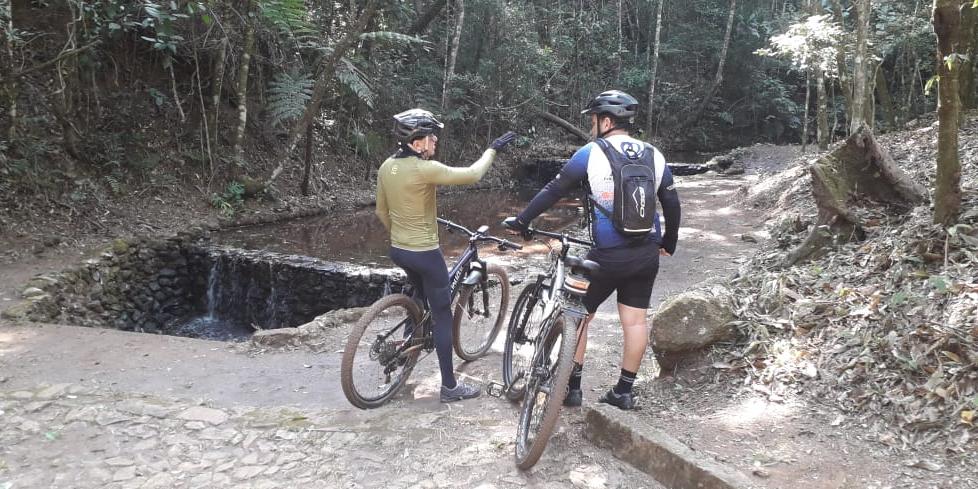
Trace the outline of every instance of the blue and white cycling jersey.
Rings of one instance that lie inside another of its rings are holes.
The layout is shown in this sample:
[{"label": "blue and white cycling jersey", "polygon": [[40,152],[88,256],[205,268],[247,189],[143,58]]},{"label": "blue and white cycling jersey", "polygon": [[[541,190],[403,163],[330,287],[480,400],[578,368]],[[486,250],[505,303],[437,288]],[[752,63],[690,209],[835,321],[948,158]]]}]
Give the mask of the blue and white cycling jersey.
[{"label": "blue and white cycling jersey", "polygon": [[[597,143],[591,142],[579,149],[564,166],[559,173],[531,202],[519,216],[520,220],[528,223],[586,180],[591,192],[591,197],[608,210],[613,208],[614,184],[609,161]],[[678,228],[680,217],[680,207],[671,172],[666,164],[664,156],[654,147],[627,135],[616,135],[605,138],[613,149],[631,159],[642,159],[647,151],[652,151],[656,182],[656,193],[666,220],[666,230],[663,236],[657,212],[655,219],[655,231],[649,235],[645,242],[654,242],[670,253],[674,252],[678,236]],[[600,211],[592,209],[592,232],[597,249],[602,249],[635,246],[634,239],[621,235],[616,231],[610,218]]]}]

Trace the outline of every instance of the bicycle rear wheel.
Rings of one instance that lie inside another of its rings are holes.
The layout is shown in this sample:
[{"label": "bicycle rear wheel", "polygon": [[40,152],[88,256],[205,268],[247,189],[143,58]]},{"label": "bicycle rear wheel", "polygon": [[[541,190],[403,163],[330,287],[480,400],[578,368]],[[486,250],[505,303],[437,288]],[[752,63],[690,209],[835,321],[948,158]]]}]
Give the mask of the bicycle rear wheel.
[{"label": "bicycle rear wheel", "polygon": [[495,264],[488,264],[486,277],[475,285],[463,285],[454,305],[453,326],[453,345],[456,353],[463,361],[473,361],[485,355],[492,345],[500,330],[506,315],[509,299],[509,280],[505,269]]},{"label": "bicycle rear wheel", "polygon": [[533,342],[543,320],[543,315],[545,304],[543,296],[544,285],[537,281],[530,283],[524,287],[517,299],[510,317],[504,345],[502,375],[503,384],[507,387],[505,391],[506,397],[512,401],[517,401],[523,398],[527,377],[527,371],[533,356],[534,346]]},{"label": "bicycle rear wheel", "polygon": [[341,362],[341,382],[344,394],[351,404],[362,409],[379,407],[389,401],[404,385],[418,358],[424,340],[420,325],[417,332],[412,329],[421,323],[421,313],[416,303],[405,294],[392,294],[382,298],[369,307],[351,331]]},{"label": "bicycle rear wheel", "polygon": [[525,395],[521,406],[517,434],[515,453],[516,464],[521,469],[528,469],[536,463],[544,451],[558,419],[562,405],[568,389],[568,382],[573,366],[573,357],[576,346],[575,324],[566,320],[562,315],[557,315],[549,326],[545,326],[540,333],[547,334],[547,339],[539,346],[545,350],[537,357],[527,382]]}]

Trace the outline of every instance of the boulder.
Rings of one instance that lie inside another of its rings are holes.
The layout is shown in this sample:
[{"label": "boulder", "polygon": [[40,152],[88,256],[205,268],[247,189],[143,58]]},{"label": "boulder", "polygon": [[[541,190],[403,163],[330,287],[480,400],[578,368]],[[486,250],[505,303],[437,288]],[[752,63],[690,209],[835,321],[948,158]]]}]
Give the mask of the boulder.
[{"label": "boulder", "polygon": [[275,329],[268,329],[255,332],[252,336],[252,342],[259,345],[274,347],[281,347],[290,344],[293,340],[300,332],[299,328],[279,328]]},{"label": "boulder", "polygon": [[725,341],[735,338],[736,330],[729,323],[735,319],[732,308],[727,299],[729,292],[721,288],[709,290],[699,290],[682,293],[665,301],[653,315],[650,342],[654,353],[661,366],[665,369],[671,369],[688,353],[695,352],[720,341]]}]

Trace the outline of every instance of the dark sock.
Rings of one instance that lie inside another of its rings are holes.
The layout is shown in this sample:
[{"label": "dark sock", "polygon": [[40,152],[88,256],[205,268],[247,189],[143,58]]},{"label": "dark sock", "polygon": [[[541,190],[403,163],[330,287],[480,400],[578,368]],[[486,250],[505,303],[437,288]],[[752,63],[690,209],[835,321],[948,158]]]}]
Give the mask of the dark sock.
[{"label": "dark sock", "polygon": [[614,388],[614,392],[619,395],[624,394],[631,393],[632,387],[636,379],[636,373],[621,369],[620,376],[617,384]]},{"label": "dark sock", "polygon": [[572,390],[581,390],[581,385],[583,365],[575,362],[570,378],[569,383],[569,388]]}]

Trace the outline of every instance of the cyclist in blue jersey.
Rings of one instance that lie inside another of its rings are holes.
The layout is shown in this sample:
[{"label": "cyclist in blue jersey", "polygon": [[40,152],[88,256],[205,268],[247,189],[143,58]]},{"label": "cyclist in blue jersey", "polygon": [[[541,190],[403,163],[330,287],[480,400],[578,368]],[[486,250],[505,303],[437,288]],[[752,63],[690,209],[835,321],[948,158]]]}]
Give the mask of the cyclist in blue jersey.
[{"label": "cyclist in blue jersey", "polygon": [[563,167],[557,176],[542,189],[519,215],[505,220],[504,224],[512,230],[526,232],[532,220],[551,207],[560,199],[583,184],[593,205],[588,205],[594,246],[588,254],[588,259],[598,262],[602,268],[593,278],[583,302],[589,314],[581,329],[569,390],[564,402],[566,406],[580,406],[582,402],[581,379],[587,340],[587,327],[598,308],[613,292],[617,292],[618,311],[623,333],[624,347],[619,381],[598,400],[626,410],[635,408],[632,387],[648,344],[647,311],[661,256],[671,256],[676,250],[681,215],[679,198],[674,186],[673,177],[662,154],[655,147],[629,136],[638,107],[638,101],[624,92],[612,90],[599,94],[581,112],[590,116],[592,138],[606,140],[611,151],[617,151],[627,160],[652,162],[655,178],[656,194],[665,222],[665,231],[661,229],[658,213],[654,217],[654,229],[646,235],[637,237],[626,236],[617,230],[611,217],[598,208],[613,209],[615,187],[611,162],[597,142],[591,142],[579,149]]}]

